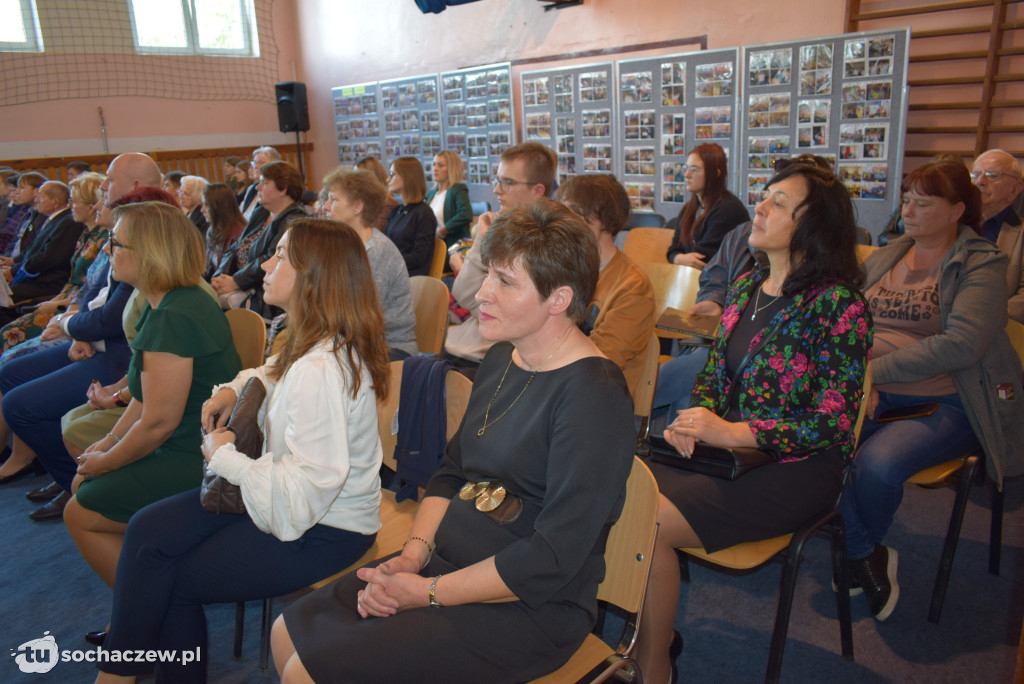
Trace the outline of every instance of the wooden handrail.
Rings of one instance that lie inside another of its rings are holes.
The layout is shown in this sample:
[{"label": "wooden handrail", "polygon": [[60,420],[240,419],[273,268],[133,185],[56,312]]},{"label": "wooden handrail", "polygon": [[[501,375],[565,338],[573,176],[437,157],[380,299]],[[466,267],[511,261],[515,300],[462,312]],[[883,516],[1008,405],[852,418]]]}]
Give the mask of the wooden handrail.
[{"label": "wooden handrail", "polygon": [[[178,170],[188,174],[201,176],[212,182],[224,182],[223,160],[230,156],[249,157],[258,144],[244,146],[181,150],[164,150],[147,152],[158,164],[163,172]],[[56,157],[47,157],[0,160],[0,165],[8,166],[18,171],[35,170],[52,179],[66,181],[66,164],[73,160],[86,162],[93,170],[104,172],[115,154]],[[295,144],[277,146],[284,160],[297,167],[299,159]],[[303,168],[309,169],[313,143],[302,143]],[[307,178],[307,188],[313,186]]]},{"label": "wooden handrail", "polygon": [[[890,10],[883,10],[854,14],[849,18],[855,22],[940,12],[953,10],[970,9],[981,7],[989,7],[993,6],[993,0],[959,0],[959,1],[926,6],[912,7]],[[1024,0],[1008,0],[1012,2],[1019,2]]]}]

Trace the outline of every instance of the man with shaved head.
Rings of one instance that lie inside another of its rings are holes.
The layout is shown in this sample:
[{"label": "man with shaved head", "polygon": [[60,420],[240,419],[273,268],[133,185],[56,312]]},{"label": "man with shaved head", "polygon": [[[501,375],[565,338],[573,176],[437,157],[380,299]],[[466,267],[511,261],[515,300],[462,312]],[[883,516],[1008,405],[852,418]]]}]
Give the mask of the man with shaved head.
[{"label": "man with shaved head", "polygon": [[153,159],[147,155],[140,153],[126,153],[118,156],[109,164],[107,171],[107,178],[100,187],[105,194],[105,202],[109,204],[115,202],[126,194],[143,186],[160,187],[162,182],[162,175],[159,167]]},{"label": "man with shaved head", "polygon": [[[70,276],[71,260],[77,241],[85,226],[75,220],[69,208],[70,192],[68,186],[58,181],[48,181],[41,186],[36,202],[36,210],[47,217],[28,250],[15,259],[8,274],[13,274],[10,280],[12,300],[16,302],[52,296],[58,293]],[[15,308],[0,309],[0,324],[5,324],[18,316]]]},{"label": "man with shaved head", "polygon": [[1022,268],[1022,253],[1024,249],[1021,212],[1024,205],[1024,186],[1021,163],[1004,150],[994,149],[985,152],[975,160],[971,173],[973,181],[980,191],[982,199],[982,224],[979,232],[981,236],[997,244],[1009,257],[1007,273],[1007,286],[1010,297],[1008,303],[1008,316],[1024,324],[1024,272]]}]

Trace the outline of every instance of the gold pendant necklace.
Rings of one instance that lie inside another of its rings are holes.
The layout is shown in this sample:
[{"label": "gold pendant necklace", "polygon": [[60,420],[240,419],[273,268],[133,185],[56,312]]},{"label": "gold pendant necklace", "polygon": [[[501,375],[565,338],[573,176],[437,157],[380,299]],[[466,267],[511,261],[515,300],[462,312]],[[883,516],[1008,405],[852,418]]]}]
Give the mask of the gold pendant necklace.
[{"label": "gold pendant necklace", "polygon": [[758,287],[758,288],[754,305],[755,309],[751,316],[751,320],[754,321],[756,317],[757,313],[772,305],[774,303],[782,296],[781,293],[773,298],[763,306],[759,306],[759,298],[764,285]]},{"label": "gold pendant necklace", "polygon": [[541,371],[563,344],[571,329],[571,325],[563,335],[561,339],[554,349],[545,359],[537,369],[533,371],[525,386],[505,411],[504,411],[492,421],[489,420],[489,413],[502,387],[508,372],[513,362],[511,354],[509,362],[495,391],[485,411],[485,415],[483,424],[476,433],[478,437],[483,436],[487,428],[497,422],[509,412],[533,381],[537,374]]}]

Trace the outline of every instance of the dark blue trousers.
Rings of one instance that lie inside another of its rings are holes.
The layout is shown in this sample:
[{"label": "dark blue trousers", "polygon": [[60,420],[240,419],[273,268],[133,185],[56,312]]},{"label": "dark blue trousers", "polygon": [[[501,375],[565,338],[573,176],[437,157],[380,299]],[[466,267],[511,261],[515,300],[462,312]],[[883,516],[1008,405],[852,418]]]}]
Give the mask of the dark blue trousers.
[{"label": "dark blue trousers", "polygon": [[261,599],[290,593],[338,572],[356,561],[372,544],[376,537],[316,524],[296,541],[283,542],[257,528],[248,515],[213,514],[202,509],[197,488],[157,502],[134,514],[128,526],[117,570],[111,626],[104,648],[111,650],[175,650],[179,653],[201,647],[201,661],[192,664],[170,663],[103,663],[100,670],[119,675],[136,675],[156,671],[158,682],[206,682],[207,658],[207,633],[203,604]]},{"label": "dark blue trousers", "polygon": [[3,395],[1,409],[5,420],[13,432],[32,449],[50,474],[68,492],[76,472],[76,466],[66,449],[62,439],[60,420],[65,413],[85,402],[88,387],[94,379],[107,386],[125,376],[130,358],[130,349],[120,346],[73,363],[67,358],[70,342],[16,358],[0,367],[0,391]]}]

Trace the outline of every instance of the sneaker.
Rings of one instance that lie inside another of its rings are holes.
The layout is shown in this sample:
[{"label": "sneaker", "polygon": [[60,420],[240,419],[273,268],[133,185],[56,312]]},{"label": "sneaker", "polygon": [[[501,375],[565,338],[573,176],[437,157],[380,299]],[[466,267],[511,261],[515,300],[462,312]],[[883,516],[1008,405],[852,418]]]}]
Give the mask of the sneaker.
[{"label": "sneaker", "polygon": [[[853,560],[848,563],[848,587],[850,596],[856,596],[863,593],[863,589],[858,583],[853,571]],[[831,584],[833,592],[838,592],[838,580],[834,573]]]},{"label": "sneaker", "polygon": [[865,593],[871,610],[877,620],[883,621],[891,615],[899,598],[899,587],[897,581],[897,572],[898,556],[895,550],[877,544],[869,557],[851,562],[855,580]]}]

